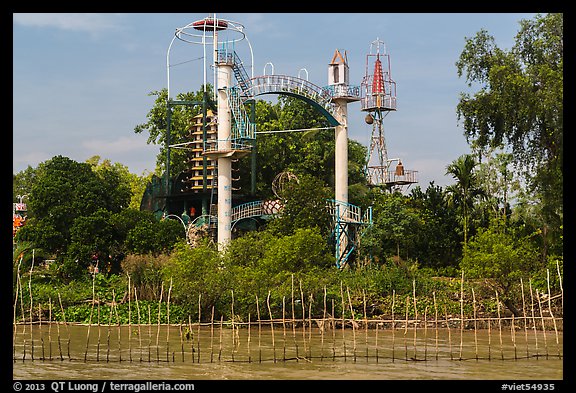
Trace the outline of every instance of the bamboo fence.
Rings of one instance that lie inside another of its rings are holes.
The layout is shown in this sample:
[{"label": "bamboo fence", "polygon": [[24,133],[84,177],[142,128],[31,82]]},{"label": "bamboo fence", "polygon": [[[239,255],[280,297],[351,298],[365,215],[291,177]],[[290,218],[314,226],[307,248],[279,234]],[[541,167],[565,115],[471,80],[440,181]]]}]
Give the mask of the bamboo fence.
[{"label": "bamboo fence", "polygon": [[[398,296],[393,291],[390,318],[368,318],[366,295],[362,294],[362,315],[358,315],[353,306],[349,288],[340,286],[341,315],[336,317],[334,298],[329,301],[324,287],[322,317],[312,317],[312,296],[305,297],[300,284],[300,298],[296,300],[293,277],[291,303],[286,305],[286,297],[282,298],[281,315],[275,315],[270,304],[270,291],[264,300],[255,295],[256,317],[248,315],[247,322],[235,317],[234,291],[231,292],[231,319],[215,319],[215,310],[212,306],[210,320],[202,322],[200,294],[198,298],[198,317],[195,322],[190,315],[186,322],[170,323],[171,281],[167,291],[162,284],[158,301],[158,314],[154,320],[149,303],[147,308],[141,305],[136,289],[128,279],[128,324],[120,324],[115,292],[108,314],[104,316],[93,284],[91,310],[88,324],[67,323],[60,295],[57,303],[49,299],[46,321],[42,319],[43,311],[40,304],[34,306],[30,281],[28,287],[30,303],[22,302],[24,286],[18,269],[14,303],[13,336],[13,361],[48,361],[63,360],[93,362],[213,362],[360,361],[431,361],[443,359],[459,360],[559,359],[563,357],[563,294],[562,279],[559,269],[560,293],[553,296],[550,292],[550,274],[548,270],[548,293],[542,293],[534,289],[530,280],[527,292],[522,281],[522,316],[503,316],[502,306],[496,291],[497,317],[479,317],[474,289],[471,293],[473,312],[471,317],[464,314],[464,274],[460,280],[460,315],[448,315],[446,307],[440,310],[433,292],[433,306],[426,305],[420,314],[414,280],[412,295],[406,295],[404,311],[397,308]],[[167,323],[161,323],[160,306],[165,301]],[[62,317],[57,320],[53,318],[55,307],[60,309]],[[132,323],[133,308],[136,312],[137,324]],[[36,308],[39,316],[35,321],[32,313]],[[296,317],[297,306],[302,317]],[[408,314],[411,305],[414,313]],[[557,307],[551,306],[554,299]]]}]

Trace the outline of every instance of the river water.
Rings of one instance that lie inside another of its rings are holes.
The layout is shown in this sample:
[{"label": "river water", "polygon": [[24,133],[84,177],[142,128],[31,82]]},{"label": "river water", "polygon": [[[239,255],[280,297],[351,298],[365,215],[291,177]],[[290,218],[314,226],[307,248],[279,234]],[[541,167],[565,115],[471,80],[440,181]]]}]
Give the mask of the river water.
[{"label": "river water", "polygon": [[564,379],[563,332],[501,329],[470,331],[455,329],[329,329],[325,331],[277,325],[271,326],[253,325],[249,328],[233,329],[216,325],[198,327],[167,326],[79,326],[73,325],[20,326],[15,329],[13,352],[13,380],[294,380],[455,380],[558,381]]}]

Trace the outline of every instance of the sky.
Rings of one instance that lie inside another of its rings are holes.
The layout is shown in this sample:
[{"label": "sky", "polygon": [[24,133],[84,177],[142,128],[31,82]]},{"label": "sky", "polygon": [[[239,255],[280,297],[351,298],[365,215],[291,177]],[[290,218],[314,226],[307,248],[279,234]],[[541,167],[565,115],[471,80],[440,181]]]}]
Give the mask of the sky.
[{"label": "sky", "polygon": [[[209,13],[13,13],[13,172],[17,173],[61,154],[81,163],[95,155],[127,166],[130,172],[140,175],[154,170],[160,146],[147,143],[148,134],[135,134],[134,127],[145,122],[156,98],[151,93],[169,87],[170,97],[175,98],[178,92],[198,92],[203,82],[204,49],[195,36],[188,43],[175,38],[175,30],[207,17]],[[383,121],[388,157],[401,159],[406,169],[417,171],[418,184],[425,190],[431,182],[442,187],[455,182],[446,173],[446,166],[461,155],[471,152],[455,110],[461,93],[469,90],[464,76],[458,77],[455,64],[464,47],[466,40],[484,28],[494,37],[498,46],[504,50],[512,47],[522,19],[533,19],[536,13],[223,13],[215,16],[243,26],[244,36],[236,32],[228,32],[230,39],[239,39],[234,45],[250,75],[275,74],[304,77],[320,87],[327,86],[328,66],[336,49],[346,52],[350,70],[350,84],[359,86],[365,73],[367,57],[375,40],[383,40],[391,62],[391,75],[397,86],[397,110],[388,114]],[[348,104],[348,137],[369,147],[372,127],[365,123],[359,102]],[[213,83],[210,66],[212,46],[206,48],[208,62],[207,83]],[[263,99],[274,100],[269,96],[259,96]]]}]

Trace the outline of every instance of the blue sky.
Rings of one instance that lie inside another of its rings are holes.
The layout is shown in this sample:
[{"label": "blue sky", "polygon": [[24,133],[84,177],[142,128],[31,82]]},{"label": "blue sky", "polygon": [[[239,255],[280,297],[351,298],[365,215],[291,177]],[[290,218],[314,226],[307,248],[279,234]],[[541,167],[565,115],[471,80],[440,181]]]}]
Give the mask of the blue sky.
[{"label": "blue sky", "polygon": [[[147,135],[134,134],[134,126],[144,123],[155,98],[148,93],[168,87],[167,54],[176,29],[206,17],[207,13],[116,13],[93,14],[24,13],[13,15],[13,170],[14,174],[60,154],[81,162],[95,155],[124,164],[136,175],[154,169],[159,146],[146,144]],[[406,169],[417,170],[419,184],[424,190],[431,181],[442,186],[454,183],[445,173],[446,166],[460,155],[470,152],[455,112],[460,93],[467,90],[466,80],[458,77],[455,63],[463,49],[466,37],[472,37],[481,29],[487,29],[501,48],[509,49],[513,44],[521,19],[532,19],[536,13],[216,13],[216,17],[243,24],[247,39],[235,44],[250,73],[251,51],[252,46],[254,76],[263,75],[266,63],[272,62],[276,74],[296,76],[306,68],[309,81],[319,86],[327,86],[327,67],[336,49],[346,50],[350,69],[350,85],[360,85],[371,43],[377,39],[384,41],[391,60],[391,74],[397,85],[397,111],[389,114],[384,121],[388,157],[401,157]],[[202,82],[202,46],[176,40],[170,50],[170,95],[174,98],[179,91],[198,91]],[[350,103],[348,109],[350,138],[368,146],[372,128],[366,124],[359,103]]]}]

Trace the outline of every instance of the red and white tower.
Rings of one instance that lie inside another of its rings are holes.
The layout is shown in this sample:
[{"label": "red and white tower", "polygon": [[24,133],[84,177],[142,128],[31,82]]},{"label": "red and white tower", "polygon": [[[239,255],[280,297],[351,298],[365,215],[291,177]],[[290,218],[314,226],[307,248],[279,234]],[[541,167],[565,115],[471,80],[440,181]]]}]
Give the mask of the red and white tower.
[{"label": "red and white tower", "polygon": [[[366,68],[365,75],[361,84],[361,110],[368,112],[365,119],[366,123],[372,125],[372,132],[366,170],[369,185],[384,187],[390,189],[416,183],[416,171],[405,170],[399,158],[389,159],[387,150],[383,124],[383,119],[391,112],[397,110],[396,95],[396,84],[391,75],[391,66],[390,59],[383,41],[377,39],[371,43],[370,52],[366,58]],[[398,161],[395,170],[388,170],[393,161]]]}]

